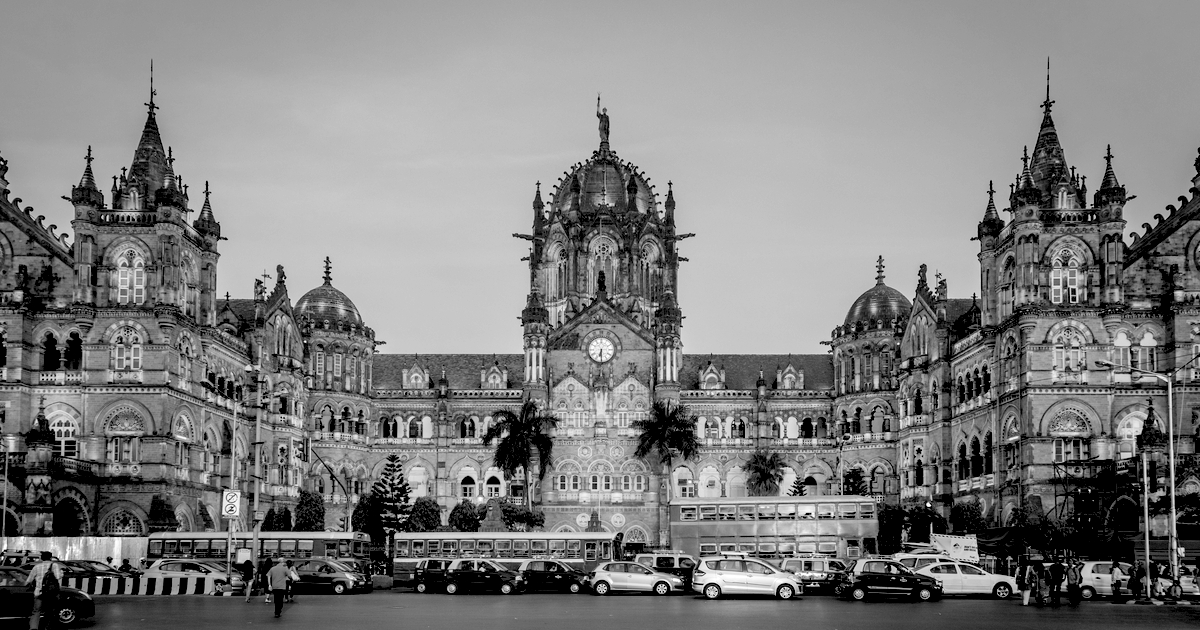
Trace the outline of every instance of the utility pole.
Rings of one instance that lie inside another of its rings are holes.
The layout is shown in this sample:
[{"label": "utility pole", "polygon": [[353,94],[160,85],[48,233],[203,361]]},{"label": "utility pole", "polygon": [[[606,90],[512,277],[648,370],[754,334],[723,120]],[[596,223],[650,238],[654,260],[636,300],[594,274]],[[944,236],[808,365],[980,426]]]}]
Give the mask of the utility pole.
[{"label": "utility pole", "polygon": [[252,561],[257,565],[261,555],[259,534],[262,524],[259,515],[260,496],[262,473],[262,438],[261,434],[262,426],[262,416],[265,410],[263,394],[263,382],[261,378],[261,365],[247,365],[245,371],[254,378],[256,394],[258,401],[255,422],[255,436],[252,446],[254,453],[254,473],[252,477],[252,482],[254,493],[253,497],[252,518],[253,530],[251,550]]}]

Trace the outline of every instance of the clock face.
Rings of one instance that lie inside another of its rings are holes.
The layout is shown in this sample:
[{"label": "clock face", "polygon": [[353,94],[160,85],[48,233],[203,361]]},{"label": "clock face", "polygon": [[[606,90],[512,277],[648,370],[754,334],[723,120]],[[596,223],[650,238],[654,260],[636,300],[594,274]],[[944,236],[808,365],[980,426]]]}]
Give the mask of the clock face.
[{"label": "clock face", "polygon": [[612,341],[604,337],[600,337],[593,340],[588,347],[588,353],[590,358],[599,363],[606,362],[612,358],[615,352],[615,347]]}]

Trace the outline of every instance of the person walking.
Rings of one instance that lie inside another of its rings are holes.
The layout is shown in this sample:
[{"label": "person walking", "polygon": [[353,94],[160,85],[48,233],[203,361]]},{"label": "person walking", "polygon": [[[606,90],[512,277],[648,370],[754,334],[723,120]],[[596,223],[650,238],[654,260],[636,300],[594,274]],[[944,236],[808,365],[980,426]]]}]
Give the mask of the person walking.
[{"label": "person walking", "polygon": [[1069,561],[1069,565],[1066,572],[1066,579],[1068,587],[1068,599],[1070,607],[1077,607],[1080,603],[1082,599],[1082,569],[1083,563],[1078,557],[1074,557]]},{"label": "person walking", "polygon": [[1133,571],[1130,583],[1130,589],[1135,599],[1141,599],[1145,583],[1146,571],[1143,563],[1139,561]]},{"label": "person walking", "polygon": [[50,551],[41,551],[41,561],[32,568],[25,582],[26,586],[32,584],[34,588],[34,597],[29,622],[29,630],[38,630],[44,614],[47,621],[46,628],[52,627],[58,619],[58,603],[63,577],[63,572],[60,566],[52,560],[53,556]]},{"label": "person walking", "polygon": [[134,569],[130,562],[128,558],[124,558],[121,565],[117,570],[122,573],[131,574],[131,576],[134,571]]},{"label": "person walking", "polygon": [[1065,577],[1065,567],[1062,563],[1060,557],[1056,556],[1053,563],[1048,568],[1050,597],[1052,607],[1058,607],[1061,605],[1062,583]]},{"label": "person walking", "polygon": [[246,597],[245,601],[249,603],[253,595],[255,584],[254,580],[256,572],[253,562],[248,558],[238,566],[238,571],[242,574],[246,592]]},{"label": "person walking", "polygon": [[286,595],[288,575],[289,571],[282,558],[276,558],[274,566],[268,571],[266,577],[274,604],[274,616],[278,619],[281,615]]},{"label": "person walking", "polygon": [[1025,557],[1020,557],[1018,561],[1016,579],[1018,589],[1021,593],[1023,606],[1028,606],[1030,598],[1031,590],[1029,574],[1030,566],[1027,562]]},{"label": "person walking", "polygon": [[267,579],[267,572],[271,569],[273,564],[271,560],[264,558],[260,560],[257,570],[260,590],[265,594],[264,603],[271,603],[271,594],[269,585]]},{"label": "person walking", "polygon": [[1036,605],[1041,608],[1047,603],[1049,592],[1049,579],[1048,570],[1041,557],[1037,557],[1034,561],[1035,575],[1036,573],[1035,591]]},{"label": "person walking", "polygon": [[1110,571],[1110,584],[1112,592],[1112,599],[1113,603],[1122,603],[1121,593],[1122,581],[1126,579],[1126,575],[1122,569],[1119,561],[1114,559]]},{"label": "person walking", "polygon": [[287,584],[285,596],[285,601],[288,603],[294,603],[295,601],[292,592],[294,585],[299,579],[299,577],[293,567],[293,561],[289,558],[285,563],[288,575],[287,580]]}]

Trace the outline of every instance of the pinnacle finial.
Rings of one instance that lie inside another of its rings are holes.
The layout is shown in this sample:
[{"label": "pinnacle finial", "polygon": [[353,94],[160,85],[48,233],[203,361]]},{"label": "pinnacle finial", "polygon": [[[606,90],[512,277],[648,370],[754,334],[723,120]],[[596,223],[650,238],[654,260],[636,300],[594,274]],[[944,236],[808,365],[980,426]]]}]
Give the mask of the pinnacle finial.
[{"label": "pinnacle finial", "polygon": [[327,256],[324,260],[324,273],[323,277],[325,285],[331,284],[331,259]]},{"label": "pinnacle finial", "polygon": [[173,167],[173,162],[176,160],[173,157],[173,147],[168,146],[168,152],[167,161],[169,165]]},{"label": "pinnacle finial", "polygon": [[989,205],[994,204],[994,193],[995,195],[994,182],[991,180],[989,180],[989,187],[988,191],[989,199]]},{"label": "pinnacle finial", "polygon": [[154,116],[154,110],[158,108],[153,101],[156,94],[153,83],[153,60],[151,60],[150,67],[150,97],[149,102],[144,104],[148,107],[151,116]]},{"label": "pinnacle finial", "polygon": [[885,264],[884,263],[884,259],[881,254],[877,260],[876,269],[877,267],[877,276],[876,274],[877,285],[884,283],[885,274],[884,273]]},{"label": "pinnacle finial", "polygon": [[1106,153],[1105,157],[1106,163],[1111,168],[1111,163],[1114,156],[1111,151],[1111,143],[1106,146]]},{"label": "pinnacle finial", "polygon": [[1042,104],[1045,116],[1049,116],[1052,106],[1055,102],[1050,99],[1050,59],[1048,56],[1047,61],[1046,92],[1046,97]]},{"label": "pinnacle finial", "polygon": [[88,144],[87,153],[85,157],[85,161],[86,161],[88,166],[90,166],[94,159],[92,153],[92,146]]}]

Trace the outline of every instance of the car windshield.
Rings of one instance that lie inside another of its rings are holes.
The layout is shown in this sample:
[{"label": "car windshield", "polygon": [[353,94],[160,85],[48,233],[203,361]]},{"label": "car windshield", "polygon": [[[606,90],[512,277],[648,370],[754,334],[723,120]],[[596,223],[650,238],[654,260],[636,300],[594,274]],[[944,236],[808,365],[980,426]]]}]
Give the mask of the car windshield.
[{"label": "car windshield", "polygon": [[355,572],[355,570],[343,563],[335,561],[328,561],[328,565],[334,568],[335,570],[345,572]]},{"label": "car windshield", "polygon": [[480,565],[484,570],[497,571],[505,571],[506,569],[492,561],[488,560],[481,560]]}]

